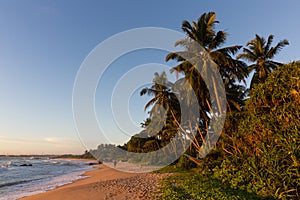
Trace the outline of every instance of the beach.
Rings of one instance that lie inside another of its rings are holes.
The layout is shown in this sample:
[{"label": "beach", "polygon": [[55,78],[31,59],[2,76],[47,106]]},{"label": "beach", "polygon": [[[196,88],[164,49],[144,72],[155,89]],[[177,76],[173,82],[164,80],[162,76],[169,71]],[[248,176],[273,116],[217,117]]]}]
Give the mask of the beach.
[{"label": "beach", "polygon": [[94,160],[82,160],[78,159],[74,160],[70,159],[52,159],[48,157],[27,157],[0,157],[0,200],[13,200],[21,198],[25,196],[29,196],[51,190],[56,188],[73,182],[80,179],[85,178],[82,174],[86,172],[95,169],[92,167],[98,163]]},{"label": "beach", "polygon": [[139,173],[134,173],[119,171],[102,164],[103,165],[96,166],[94,170],[87,172],[82,175],[88,177],[83,179],[78,180],[73,183],[65,185],[49,191],[31,196],[20,198],[23,200],[41,200],[45,199],[50,200],[80,200],[84,199],[95,200],[116,199],[120,200],[139,199],[141,200],[146,199],[153,199],[157,193],[159,188],[159,184],[161,179],[170,175],[170,174]]}]

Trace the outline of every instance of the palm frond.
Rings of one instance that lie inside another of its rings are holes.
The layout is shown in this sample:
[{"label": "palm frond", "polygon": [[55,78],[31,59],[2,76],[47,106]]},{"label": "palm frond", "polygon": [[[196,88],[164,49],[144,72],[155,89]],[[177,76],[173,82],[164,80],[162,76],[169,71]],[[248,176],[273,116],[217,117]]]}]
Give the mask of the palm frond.
[{"label": "palm frond", "polygon": [[184,20],[182,24],[182,29],[188,36],[189,37],[194,40],[196,39],[194,36],[193,32],[194,28],[192,26],[188,21]]},{"label": "palm frond", "polygon": [[255,55],[255,53],[251,51],[251,50],[247,48],[243,48],[243,52],[245,53],[242,53],[238,55],[237,54],[237,59],[243,59],[247,61],[253,62],[257,60],[257,55]]},{"label": "palm frond", "polygon": [[219,49],[217,51],[227,54],[231,54],[233,55],[237,53],[242,47],[241,45],[234,45],[236,46],[232,46]]},{"label": "palm frond", "polygon": [[187,53],[185,52],[172,52],[170,53],[166,56],[165,61],[168,62],[170,60],[175,60],[179,62],[183,61],[186,59],[182,56],[180,56]]},{"label": "palm frond", "polygon": [[148,88],[143,88],[140,92],[140,96],[142,96],[146,94],[147,94],[147,92]]},{"label": "palm frond", "polygon": [[274,47],[272,47],[266,56],[268,58],[273,58],[284,46],[289,45],[289,43],[286,39],[281,41]]},{"label": "palm frond", "polygon": [[190,44],[190,40],[186,39],[181,39],[183,40],[179,40],[175,42],[175,46],[179,46],[179,45],[184,47],[188,47]]},{"label": "palm frond", "polygon": [[223,31],[218,31],[216,35],[213,39],[209,46],[210,51],[211,50],[216,48],[222,45],[222,43],[223,45],[227,37],[227,33]]},{"label": "palm frond", "polygon": [[145,104],[144,111],[145,111],[151,106],[156,103],[157,99],[157,97],[152,98],[146,105]]},{"label": "palm frond", "polygon": [[264,50],[265,56],[267,54],[270,49],[270,47],[273,41],[274,35],[269,35],[267,43],[264,49],[266,50]]}]

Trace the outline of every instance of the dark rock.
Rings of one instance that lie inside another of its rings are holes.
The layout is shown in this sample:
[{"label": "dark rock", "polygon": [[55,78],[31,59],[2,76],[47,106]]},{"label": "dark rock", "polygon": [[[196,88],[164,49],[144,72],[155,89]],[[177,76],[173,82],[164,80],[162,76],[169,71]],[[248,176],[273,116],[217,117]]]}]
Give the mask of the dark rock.
[{"label": "dark rock", "polygon": [[88,163],[86,164],[91,166],[94,165],[98,165],[98,163],[94,162],[90,163]]},{"label": "dark rock", "polygon": [[22,164],[20,165],[21,167],[26,166],[32,166],[32,164]]}]

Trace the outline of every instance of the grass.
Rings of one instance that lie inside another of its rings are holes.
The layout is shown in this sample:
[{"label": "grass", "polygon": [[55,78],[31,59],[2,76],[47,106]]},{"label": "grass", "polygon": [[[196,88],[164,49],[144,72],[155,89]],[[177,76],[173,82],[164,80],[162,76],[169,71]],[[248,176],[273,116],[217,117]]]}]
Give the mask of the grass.
[{"label": "grass", "polygon": [[162,185],[160,189],[160,195],[159,199],[168,200],[204,200],[209,199],[236,200],[249,200],[247,199],[256,200],[265,199],[255,194],[240,190],[234,189],[228,184],[222,182],[218,179],[209,177],[201,174],[197,172],[189,171],[183,171],[176,169],[172,167],[168,167],[156,172],[159,173],[163,173],[167,172],[176,174],[163,180]]}]

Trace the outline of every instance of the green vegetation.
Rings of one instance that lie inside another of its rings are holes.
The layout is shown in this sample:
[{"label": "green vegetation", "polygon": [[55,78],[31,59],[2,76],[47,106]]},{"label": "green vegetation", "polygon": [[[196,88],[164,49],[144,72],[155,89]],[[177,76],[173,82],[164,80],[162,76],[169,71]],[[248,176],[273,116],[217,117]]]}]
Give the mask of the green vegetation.
[{"label": "green vegetation", "polygon": [[[295,62],[280,67],[269,76],[263,84],[257,84],[251,92],[251,97],[247,100],[245,108],[242,112],[231,113],[227,118],[224,131],[215,149],[203,160],[203,164],[198,166],[197,172],[181,173],[176,177],[165,181],[163,189],[163,199],[207,199],[205,198],[218,199],[299,199],[300,171],[300,139],[299,135],[300,125],[300,63]],[[168,168],[162,171],[173,171]]]},{"label": "green vegetation", "polygon": [[251,98],[247,101],[243,117],[239,121],[234,132],[225,134],[220,141],[228,153],[226,157],[222,160],[222,163],[214,168],[214,176],[220,179],[224,182],[229,182],[234,188],[238,188],[257,193],[263,196],[272,196],[280,199],[299,198],[300,172],[300,139],[299,135],[300,127],[300,97],[299,93],[300,89],[300,63],[293,63],[284,65],[274,72],[270,74],[263,84],[255,85],[251,93]]},{"label": "green vegetation", "polygon": [[282,63],[279,63],[271,60],[283,47],[289,44],[288,40],[283,40],[279,42],[276,46],[272,47],[271,46],[274,36],[272,35],[269,36],[267,41],[262,37],[256,34],[256,38],[248,42],[247,45],[250,48],[244,48],[243,51],[244,53],[238,55],[237,58],[242,58],[250,62],[251,62],[255,63],[248,67],[249,71],[250,72],[254,71],[254,74],[251,83],[251,88],[253,88],[254,84],[261,83],[263,83],[266,79],[271,73],[274,70],[279,66],[282,66]]},{"label": "green vegetation", "polygon": [[69,158],[84,159],[90,159],[95,160],[95,157],[90,153],[91,152],[86,150],[83,154],[79,155],[69,154],[57,155],[47,156],[50,158],[54,158],[52,159],[59,158]]},{"label": "green vegetation", "polygon": [[[182,75],[174,84],[168,81],[165,73],[155,73],[153,84],[150,88],[145,88],[141,91],[141,95],[147,94],[153,97],[145,106],[145,110],[150,109],[148,118],[142,126],[146,129],[134,137],[124,146],[128,151],[137,152],[150,152],[158,149],[170,143],[174,143],[173,147],[176,152],[176,143],[179,140],[173,140],[176,136],[184,142],[181,143],[187,142],[186,138],[195,138],[186,153],[192,156],[196,156],[200,150],[201,144],[209,129],[209,123],[219,113],[223,113],[218,102],[218,108],[213,107],[210,101],[211,96],[204,80],[200,73],[205,75],[212,80],[215,84],[219,84],[211,74],[211,59],[215,62],[224,83],[226,89],[227,107],[229,111],[241,110],[244,105],[244,99],[247,95],[247,91],[245,87],[239,84],[242,80],[244,82],[248,75],[247,65],[242,61],[233,58],[233,56],[242,46],[239,45],[226,47],[222,47],[227,37],[227,33],[223,31],[215,31],[215,25],[219,23],[216,19],[216,13],[210,12],[202,15],[197,21],[191,24],[185,20],[182,25],[182,30],[187,34],[187,38],[177,41],[175,45],[180,45],[185,49],[181,52],[174,52],[167,55],[166,61],[173,60],[178,61],[180,64],[172,68],[170,72],[175,72]],[[189,160],[183,157],[178,160],[183,165],[192,167],[192,164],[185,165],[182,161]],[[204,48],[199,50],[199,43]],[[189,62],[191,60],[196,61],[193,64]],[[220,87],[223,85],[216,85],[215,87]],[[157,127],[163,127],[158,130]],[[143,135],[142,139],[139,135]],[[165,114],[163,110],[167,111]],[[194,124],[190,123],[197,122]]]},{"label": "green vegetation", "polygon": [[162,190],[163,195],[160,198],[164,200],[180,200],[187,199],[204,200],[208,199],[209,200],[217,199],[228,200],[249,200],[247,199],[256,200],[264,199],[255,194],[240,190],[231,188],[230,184],[226,184],[222,183],[219,179],[213,178],[206,176],[204,176],[198,173],[192,172],[185,172],[164,180],[164,187]]},{"label": "green vegetation", "polygon": [[[235,81],[242,80],[248,75],[242,70],[234,72],[244,72],[241,74],[237,73],[233,79],[227,80],[223,73],[229,66],[224,66],[212,57],[220,68],[227,94],[227,99],[229,111],[223,132],[214,150],[196,166],[199,172],[185,173],[178,174],[174,180],[170,179],[166,181],[163,188],[163,199],[259,199],[264,198],[273,199],[299,199],[300,171],[300,139],[299,135],[300,125],[300,63],[292,63],[286,65],[270,60],[289,42],[285,39],[272,48],[273,35],[268,36],[267,43],[263,37],[256,35],[255,39],[247,43],[248,48],[243,48],[243,53],[236,56],[252,63],[247,68],[248,72],[255,71],[251,83],[251,96],[246,100],[248,92]],[[214,20],[211,14],[204,14],[197,22],[193,22],[193,26],[184,21],[183,29],[189,37],[203,45],[199,39],[203,39],[203,33],[209,26],[201,21],[208,16],[210,22]],[[176,68],[183,68],[185,60],[177,59],[180,63]],[[182,156],[177,164],[179,166]],[[184,77],[188,77],[187,72]],[[205,87],[200,90],[205,91]],[[239,74],[242,78],[238,79]]]},{"label": "green vegetation", "polygon": [[[152,86],[143,89],[140,94],[151,96],[151,100],[145,105],[145,110],[149,110],[149,116],[142,124],[144,130],[131,138],[129,142],[120,147],[124,150],[139,153],[145,153],[154,152],[170,143],[174,145],[169,150],[176,153],[177,141],[184,143],[188,140],[192,142],[184,154],[170,166],[163,169],[157,173],[172,172],[177,175],[165,180],[162,189],[162,199],[300,199],[300,136],[300,62],[285,64],[274,61],[274,56],[285,46],[289,44],[288,40],[283,40],[271,48],[274,36],[270,35],[267,40],[257,34],[253,40],[248,42],[246,49],[239,45],[223,47],[227,38],[227,33],[223,31],[216,31],[215,27],[218,23],[215,12],[203,13],[198,20],[191,23],[187,21],[182,22],[182,29],[187,37],[174,43],[183,47],[183,51],[167,54],[166,61],[174,60],[179,63],[170,70],[180,75],[174,83],[169,82],[165,72],[155,73]],[[215,84],[213,90],[222,86],[211,74],[212,70],[210,59],[216,64],[218,72],[221,76],[226,92],[226,100],[227,114],[224,128],[217,144],[211,152],[205,157],[201,159],[201,145],[206,142],[204,138],[208,135],[210,128],[209,123],[224,112],[221,104],[217,98],[212,100],[204,78],[210,79]],[[141,158],[137,157],[129,161],[138,162],[159,163],[159,160]],[[249,90],[243,85],[250,72],[254,72]],[[196,100],[191,95],[191,89],[195,92]],[[239,50],[244,51],[236,56]],[[189,112],[195,109],[199,112]],[[108,154],[114,153],[107,150]],[[125,155],[119,155],[121,159]]]}]

